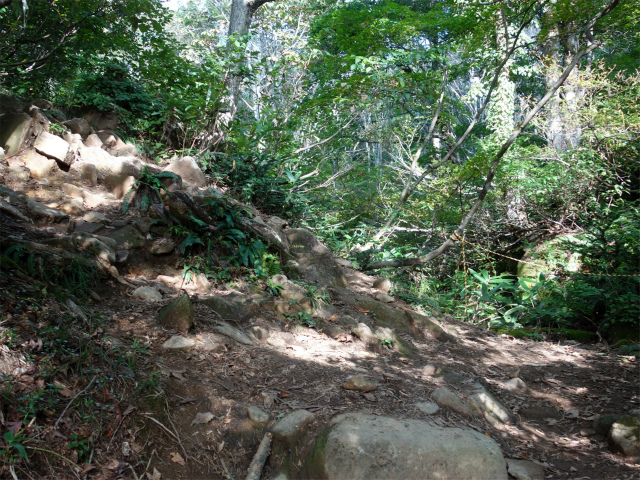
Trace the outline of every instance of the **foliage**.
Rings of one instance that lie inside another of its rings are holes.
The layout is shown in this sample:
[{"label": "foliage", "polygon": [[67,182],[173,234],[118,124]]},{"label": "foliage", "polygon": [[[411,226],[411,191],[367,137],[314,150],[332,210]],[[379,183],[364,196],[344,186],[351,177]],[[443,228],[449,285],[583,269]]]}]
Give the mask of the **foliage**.
[{"label": "foliage", "polygon": [[284,314],[286,318],[293,322],[297,323],[299,325],[305,326],[311,328],[315,328],[317,324],[316,320],[309,314],[301,311],[294,314]]},{"label": "foliage", "polygon": [[161,194],[162,192],[169,193],[168,189],[162,181],[162,179],[171,178],[175,179],[180,178],[175,173],[167,172],[151,173],[146,166],[132,187],[125,195],[122,202],[121,210],[123,214],[127,212],[132,197],[135,193],[135,200],[137,208],[144,212],[148,210],[150,205],[154,203],[163,203]]}]

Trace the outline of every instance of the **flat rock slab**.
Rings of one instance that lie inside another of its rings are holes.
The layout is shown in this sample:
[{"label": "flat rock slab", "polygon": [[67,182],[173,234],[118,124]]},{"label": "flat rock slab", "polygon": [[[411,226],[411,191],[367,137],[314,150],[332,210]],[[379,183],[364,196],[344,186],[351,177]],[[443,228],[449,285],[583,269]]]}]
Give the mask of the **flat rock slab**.
[{"label": "flat rock slab", "polygon": [[196,345],[196,341],[182,336],[176,335],[168,339],[162,346],[162,348],[167,349],[178,350],[187,349],[192,347]]},{"label": "flat rock slab", "polygon": [[153,301],[153,302],[162,300],[162,294],[152,287],[143,286],[139,287],[133,291],[133,296],[140,299],[148,301]]},{"label": "flat rock slab", "polygon": [[437,389],[432,393],[431,397],[440,407],[448,409],[468,417],[472,417],[472,408],[461,400],[457,395],[446,388],[442,387]]},{"label": "flat rock slab", "polygon": [[61,211],[44,205],[36,201],[32,200],[27,200],[27,208],[29,212],[30,217],[35,219],[40,218],[56,223],[61,222],[68,219],[69,215]]},{"label": "flat rock slab", "polygon": [[226,323],[222,322],[213,328],[214,331],[221,334],[226,336],[242,344],[247,345],[252,345],[253,343],[251,339],[245,334],[239,330]]},{"label": "flat rock slab", "polygon": [[290,448],[294,448],[298,440],[307,427],[316,417],[310,412],[306,410],[295,410],[285,416],[272,427],[271,432],[273,434],[274,444],[277,443],[283,444]]},{"label": "flat rock slab", "polygon": [[545,476],[543,467],[530,461],[513,459],[507,459],[508,473],[517,480],[544,480]]},{"label": "flat rock slab", "polygon": [[261,307],[259,299],[250,296],[239,294],[229,294],[231,295],[209,297],[202,300],[204,304],[218,314],[223,320],[228,319],[242,322],[258,314]]},{"label": "flat rock slab", "polygon": [[432,479],[507,480],[507,471],[505,461],[497,443],[488,437],[470,429],[440,427],[420,420],[397,420],[393,418],[360,413],[350,413],[340,415],[331,420],[316,440],[314,449],[304,465],[305,478],[323,478],[329,480],[419,479],[424,480]]}]

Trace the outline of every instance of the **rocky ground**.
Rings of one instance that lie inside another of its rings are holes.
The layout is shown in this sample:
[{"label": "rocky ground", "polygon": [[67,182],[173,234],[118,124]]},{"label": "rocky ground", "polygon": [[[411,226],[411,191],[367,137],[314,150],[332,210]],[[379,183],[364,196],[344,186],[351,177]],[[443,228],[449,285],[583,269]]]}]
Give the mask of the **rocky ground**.
[{"label": "rocky ground", "polygon": [[[89,130],[67,138],[77,157],[65,171],[68,152],[51,164],[52,151],[27,149],[0,161],[0,238],[3,257],[0,284],[2,395],[0,417],[5,441],[0,478],[244,479],[260,443],[269,431],[273,445],[261,478],[300,478],[321,475],[331,478],[424,478],[427,470],[436,478],[506,478],[505,457],[512,478],[640,479],[638,422],[640,398],[637,357],[612,350],[605,344],[580,344],[559,338],[537,341],[512,338],[427,312],[417,312],[388,294],[388,285],[341,264],[309,232],[288,228],[276,219],[256,216],[243,227],[275,237],[295,255],[303,283],[293,283],[281,275],[272,280],[284,287],[278,295],[269,295],[266,282],[236,277],[215,283],[201,275],[186,283],[174,242],[155,226],[153,218],[133,208],[122,214],[122,198],[144,167],[133,146],[121,145],[102,131],[101,137]],[[167,167],[183,177],[178,186],[198,200],[207,181],[188,159],[168,165],[151,165],[158,173]],[[78,268],[85,263],[101,272],[100,281],[86,290],[87,296],[58,294],[69,277],[79,283]],[[26,461],[15,444],[24,446],[30,460]],[[24,245],[24,255],[15,257],[17,244]]]}]

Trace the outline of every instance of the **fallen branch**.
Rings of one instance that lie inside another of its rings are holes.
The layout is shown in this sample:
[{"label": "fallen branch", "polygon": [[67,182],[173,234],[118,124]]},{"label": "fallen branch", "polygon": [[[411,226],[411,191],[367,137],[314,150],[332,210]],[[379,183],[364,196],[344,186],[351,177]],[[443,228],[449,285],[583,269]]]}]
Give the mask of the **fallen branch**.
[{"label": "fallen branch", "polygon": [[271,441],[272,433],[267,433],[263,438],[253,458],[249,468],[246,480],[259,480],[261,476],[261,472],[270,452]]}]

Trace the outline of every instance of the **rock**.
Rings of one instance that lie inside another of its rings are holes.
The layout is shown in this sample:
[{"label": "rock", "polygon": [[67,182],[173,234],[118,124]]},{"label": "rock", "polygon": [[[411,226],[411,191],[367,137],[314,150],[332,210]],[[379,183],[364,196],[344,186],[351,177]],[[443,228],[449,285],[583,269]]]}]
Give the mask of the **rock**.
[{"label": "rock", "polygon": [[84,213],[85,210],[82,199],[75,198],[69,201],[67,201],[58,206],[59,210],[70,215],[74,216],[78,216]]},{"label": "rock", "polygon": [[420,420],[397,420],[393,418],[359,413],[348,413],[335,416],[317,437],[314,448],[303,467],[303,478],[322,478],[328,480],[431,479],[507,480],[505,461],[498,445],[494,440],[478,432],[469,429],[440,427]]},{"label": "rock", "polygon": [[472,416],[472,408],[461,400],[456,394],[444,387],[441,387],[432,392],[431,398],[442,408],[446,408],[465,416],[470,417]]},{"label": "rock", "polygon": [[370,392],[377,389],[377,384],[367,379],[361,375],[354,375],[348,380],[343,384],[343,388],[347,390],[353,390],[361,392]]},{"label": "rock", "polygon": [[620,414],[605,414],[607,415],[602,415],[595,419],[594,422],[593,427],[597,435],[608,436],[610,430],[614,423],[624,415]]},{"label": "rock", "polygon": [[625,456],[636,457],[640,457],[640,417],[631,415],[625,415],[616,420],[613,424],[609,432],[608,438],[614,448]]},{"label": "rock", "polygon": [[133,296],[147,301],[158,301],[162,300],[162,295],[154,288],[145,286],[141,286],[133,291]]},{"label": "rock", "polygon": [[495,426],[508,424],[512,422],[512,418],[508,409],[501,404],[499,400],[488,391],[483,388],[482,391],[469,396],[468,401],[475,413],[482,414],[489,423]]},{"label": "rock", "polygon": [[109,234],[109,236],[116,241],[119,249],[129,250],[143,247],[145,244],[145,239],[133,225],[128,225]]},{"label": "rock", "polygon": [[102,182],[110,193],[112,193],[116,198],[121,199],[134,187],[136,180],[134,176],[123,174],[109,174],[103,177]]},{"label": "rock", "polygon": [[367,345],[376,345],[379,343],[377,337],[370,328],[369,326],[363,323],[358,323],[356,326],[351,328],[351,332]]},{"label": "rock", "polygon": [[104,112],[94,107],[88,107],[82,114],[84,119],[97,130],[101,130],[105,129],[110,130],[115,130],[119,124],[119,119],[117,111]]},{"label": "rock", "polygon": [[220,322],[220,324],[213,327],[213,330],[230,338],[242,344],[247,345],[253,345],[253,343],[249,337],[245,334],[239,330],[224,322]]},{"label": "rock", "polygon": [[68,219],[69,215],[59,210],[49,207],[45,206],[38,202],[33,200],[27,200],[28,217],[29,216],[34,219],[38,219],[42,218],[53,223],[57,223]]},{"label": "rock", "polygon": [[86,222],[82,220],[78,220],[73,223],[73,231],[81,233],[86,233],[93,234],[95,233],[104,227],[104,225],[98,223]]},{"label": "rock", "polygon": [[127,250],[117,250],[116,253],[116,259],[115,263],[118,264],[123,264],[127,262],[128,261],[129,253]]},{"label": "rock", "polygon": [[109,223],[109,222],[108,218],[104,215],[98,212],[87,212],[82,218],[83,221],[91,223],[97,223],[105,225]]},{"label": "rock", "polygon": [[13,113],[18,113],[24,111],[24,105],[16,99],[11,96],[6,94],[0,93],[0,114]]},{"label": "rock", "polygon": [[285,232],[290,243],[290,251],[294,256],[301,270],[307,278],[317,282],[322,285],[336,287],[347,287],[348,283],[340,266],[336,263],[330,250],[324,245],[309,231],[305,229],[299,228],[297,229],[288,229]]},{"label": "rock", "polygon": [[202,300],[204,304],[218,314],[223,319],[229,319],[241,322],[257,315],[260,311],[260,300],[253,297],[245,295],[233,293],[225,296],[216,296],[208,297]]},{"label": "rock", "polygon": [[509,474],[517,480],[544,480],[545,476],[543,467],[530,461],[513,459],[506,459],[508,471]]},{"label": "rock", "polygon": [[376,327],[374,333],[378,341],[382,345],[409,357],[415,355],[415,349],[403,339],[396,335],[396,334],[391,328],[385,327]]},{"label": "rock", "polygon": [[30,219],[22,214],[20,210],[13,206],[2,198],[0,198],[0,210],[17,218],[23,221],[30,222]]},{"label": "rock", "polygon": [[250,328],[247,332],[247,336],[255,343],[259,343],[266,342],[270,336],[269,330],[263,326],[255,325]]},{"label": "rock", "polygon": [[31,99],[30,104],[40,109],[49,110],[53,109],[53,105],[51,101],[44,99],[41,98]]},{"label": "rock", "polygon": [[183,337],[183,336],[176,335],[173,336],[163,343],[162,348],[167,349],[171,349],[178,350],[190,348],[196,345],[195,340]]},{"label": "rock", "polygon": [[525,382],[521,379],[516,377],[511,379],[503,384],[503,389],[511,393],[525,393],[528,391],[528,387]]},{"label": "rock", "polygon": [[182,178],[182,180],[194,186],[199,187],[207,186],[207,179],[203,172],[194,158],[187,156],[188,157],[178,158],[175,159],[163,170],[169,172],[174,173]]},{"label": "rock", "polygon": [[438,405],[432,402],[421,402],[415,404],[416,408],[422,412],[427,414],[432,415],[438,412],[440,408],[439,409]]},{"label": "rock", "polygon": [[414,329],[422,331],[424,334],[432,337],[439,341],[444,342],[457,343],[457,339],[454,333],[443,328],[436,320],[409,310],[405,310],[410,322]]},{"label": "rock", "polygon": [[92,132],[91,126],[89,124],[84,118],[74,118],[67,121],[63,122],[63,125],[69,129],[73,134],[79,134],[83,138],[87,138]]},{"label": "rock", "polygon": [[69,165],[71,163],[67,163],[67,154],[69,150],[69,144],[59,137],[47,132],[42,132],[36,140],[34,147],[38,153],[54,159],[61,163]]},{"label": "rock", "polygon": [[340,315],[337,320],[339,324],[344,326],[345,327],[350,329],[358,325],[358,322],[352,317],[348,315]]},{"label": "rock", "polygon": [[193,305],[187,295],[183,295],[160,310],[157,317],[158,324],[169,329],[175,329],[181,331],[187,331],[193,323],[194,317]]},{"label": "rock", "polygon": [[270,418],[269,414],[263,410],[256,406],[250,406],[248,409],[247,416],[252,422],[260,424],[268,422]]},{"label": "rock", "polygon": [[100,148],[104,145],[102,141],[98,135],[94,133],[88,135],[84,141],[84,145],[87,147],[95,147]]},{"label": "rock", "polygon": [[270,345],[277,348],[285,348],[287,347],[287,343],[284,339],[279,336],[271,336],[267,338],[266,342]]},{"label": "rock", "polygon": [[5,148],[0,147],[0,161],[4,161],[6,159],[6,155],[4,149]]},{"label": "rock", "polygon": [[76,186],[76,185],[68,183],[64,183],[63,185],[62,183],[62,189],[65,194],[73,198],[82,199],[83,199],[84,195],[84,190],[81,188]]},{"label": "rock", "polygon": [[56,166],[56,161],[39,154],[34,150],[28,150],[22,158],[22,160],[30,172],[30,177],[37,179],[45,179],[50,177],[52,169]]},{"label": "rock", "polygon": [[123,146],[117,147],[110,150],[109,153],[114,156],[117,157],[140,156],[136,146],[132,144],[124,144]]},{"label": "rock", "polygon": [[24,147],[33,129],[33,121],[31,117],[24,113],[6,113],[0,117],[0,145],[5,151],[7,156],[13,156],[20,152]]},{"label": "rock", "polygon": [[28,168],[22,165],[18,165],[14,164],[9,166],[8,171],[9,177],[15,181],[19,181],[24,182],[30,180],[30,172]]},{"label": "rock", "polygon": [[154,255],[165,255],[171,253],[175,248],[175,241],[169,238],[161,238],[153,241],[149,249],[150,253]]},{"label": "rock", "polygon": [[94,185],[97,184],[98,178],[98,170],[95,165],[82,161],[78,162],[74,162],[71,168],[79,173],[80,176],[83,181],[90,185]]},{"label": "rock", "polygon": [[395,298],[385,293],[380,293],[375,295],[375,298],[379,301],[386,303],[391,303],[395,301]]},{"label": "rock", "polygon": [[270,429],[273,436],[274,448],[275,452],[279,448],[286,451],[290,449],[294,449],[300,437],[311,423],[314,421],[315,417],[312,413],[306,410],[296,410],[287,414],[281,419]]},{"label": "rock", "polygon": [[373,288],[374,288],[386,294],[388,294],[392,287],[392,283],[390,279],[388,278],[377,278],[373,283]]},{"label": "rock", "polygon": [[79,248],[93,254],[98,258],[110,264],[114,264],[116,261],[116,253],[112,248],[97,238],[87,233],[78,232],[73,234],[72,237]]},{"label": "rock", "polygon": [[280,274],[281,275],[274,275],[271,279],[274,284],[279,285],[283,287],[280,293],[281,297],[286,300],[293,300],[301,303],[306,301],[310,307],[310,303],[305,290],[300,286],[292,282],[284,275]]}]

